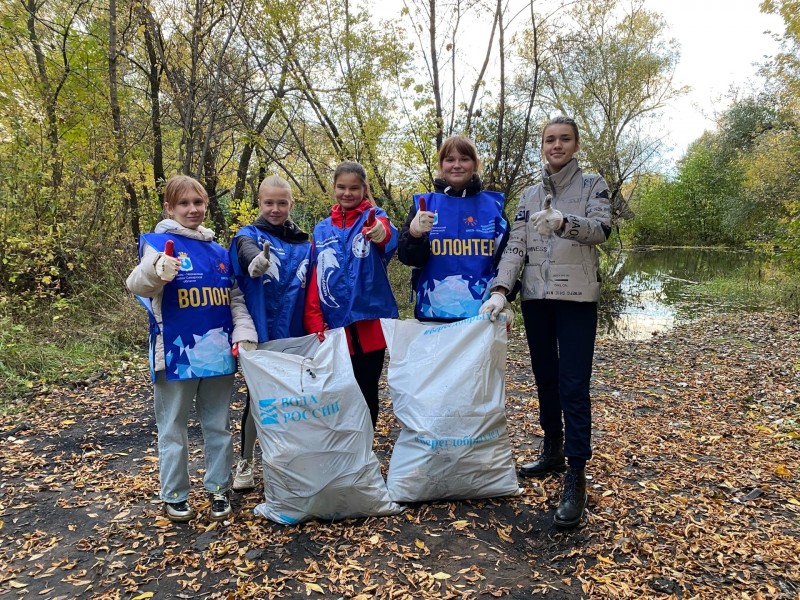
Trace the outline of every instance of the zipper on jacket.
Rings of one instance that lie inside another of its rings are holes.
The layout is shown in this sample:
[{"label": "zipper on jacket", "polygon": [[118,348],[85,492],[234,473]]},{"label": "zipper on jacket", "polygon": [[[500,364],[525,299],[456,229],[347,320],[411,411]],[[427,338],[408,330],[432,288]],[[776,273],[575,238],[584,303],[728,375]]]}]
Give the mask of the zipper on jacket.
[{"label": "zipper on jacket", "polygon": [[349,250],[347,242],[346,219],[346,212],[343,208],[342,213],[341,240],[342,246],[342,250],[344,258],[344,267],[345,279],[348,279],[349,269]]},{"label": "zipper on jacket", "polygon": [[[553,249],[552,236],[556,234],[551,234],[547,236],[546,243],[547,243],[546,260],[543,270],[543,277],[544,299],[547,298],[549,275],[552,253]],[[551,194],[551,207],[555,209],[554,205],[556,197],[554,191]]]}]

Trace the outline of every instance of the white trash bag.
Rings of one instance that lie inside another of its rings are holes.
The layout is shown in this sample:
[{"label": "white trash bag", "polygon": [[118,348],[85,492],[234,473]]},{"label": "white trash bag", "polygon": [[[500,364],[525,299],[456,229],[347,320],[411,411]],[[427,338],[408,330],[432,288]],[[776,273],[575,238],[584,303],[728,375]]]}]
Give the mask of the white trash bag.
[{"label": "white trash bag", "polygon": [[369,411],[353,374],[344,329],[325,331],[326,339],[321,345],[315,335],[273,341],[261,345],[259,350],[240,353],[240,362],[251,396],[251,413],[254,418],[262,454],[265,501],[255,508],[255,513],[282,524],[291,524],[310,519],[334,520],[355,517],[392,515],[401,512],[402,508],[390,500],[377,457],[372,451],[373,433]]},{"label": "white trash bag", "polygon": [[491,322],[487,314],[449,324],[428,324],[413,320],[381,320],[390,355],[388,381],[394,412],[402,428],[392,453],[387,479],[390,498],[397,502],[406,502],[451,499],[475,499],[520,494],[507,427],[505,411],[505,379],[507,335],[504,321]]}]

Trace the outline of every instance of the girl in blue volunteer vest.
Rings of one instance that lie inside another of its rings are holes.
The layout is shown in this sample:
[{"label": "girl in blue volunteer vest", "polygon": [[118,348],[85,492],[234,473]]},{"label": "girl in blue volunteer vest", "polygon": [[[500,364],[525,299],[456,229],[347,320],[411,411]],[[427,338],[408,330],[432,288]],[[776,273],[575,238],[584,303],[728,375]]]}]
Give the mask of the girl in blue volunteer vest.
[{"label": "girl in blue volunteer vest", "polygon": [[189,521],[196,515],[189,503],[190,483],[188,467],[188,417],[193,402],[203,431],[205,471],[203,484],[209,495],[211,520],[222,520],[231,513],[229,494],[233,449],[229,420],[229,406],[237,365],[232,353],[232,343],[249,341],[254,344],[257,336],[243,298],[235,284],[228,252],[214,241],[214,232],[202,226],[208,204],[208,196],[201,184],[188,176],[174,176],[167,181],[164,196],[164,210],[168,218],[158,223],[154,232],[140,236],[139,250],[140,262],[126,280],[127,288],[138,296],[148,310],[150,318],[150,365],[154,383],[154,406],[158,435],[160,494],[167,517],[173,521]]},{"label": "girl in blue volunteer vest", "polygon": [[[235,236],[230,251],[233,268],[258,334],[258,344],[272,340],[305,335],[303,318],[307,271],[311,247],[309,236],[289,219],[293,201],[289,182],[276,175],[265,178],[259,187],[258,200],[260,215],[251,225],[241,228]],[[241,425],[241,457],[237,465],[233,481],[233,490],[246,490],[254,487],[254,454],[256,431],[248,400],[243,411]],[[249,350],[253,349],[243,344],[242,348]]]},{"label": "girl in blue volunteer vest", "polygon": [[369,407],[373,428],[377,421],[379,408],[378,385],[383,365],[386,345],[379,318],[398,318],[398,311],[386,271],[387,265],[397,246],[397,231],[384,211],[376,206],[371,197],[365,169],[356,162],[342,162],[334,173],[334,191],[337,204],[332,207],[330,216],[316,226],[313,235],[310,283],[306,299],[304,323],[307,331],[321,334],[327,328],[345,327],[355,377]]},{"label": "girl in blue volunteer vest", "polygon": [[399,239],[398,256],[401,262],[412,267],[412,285],[416,296],[415,315],[418,320],[455,321],[478,315],[483,302],[489,297],[488,285],[494,275],[499,258],[508,238],[509,226],[504,214],[505,197],[502,193],[484,191],[478,174],[480,163],[474,143],[466,136],[456,135],[446,139],[439,150],[439,178],[434,179],[434,192],[415,195]]}]

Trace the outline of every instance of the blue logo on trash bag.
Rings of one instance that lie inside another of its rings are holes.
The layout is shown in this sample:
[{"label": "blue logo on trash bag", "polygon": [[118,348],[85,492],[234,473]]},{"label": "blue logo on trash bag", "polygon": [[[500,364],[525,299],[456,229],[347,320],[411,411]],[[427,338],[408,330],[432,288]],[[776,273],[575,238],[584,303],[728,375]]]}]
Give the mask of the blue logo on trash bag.
[{"label": "blue logo on trash bag", "polygon": [[258,417],[262,425],[278,424],[278,412],[275,404],[276,400],[275,398],[270,398],[266,399],[262,399],[258,400]]}]

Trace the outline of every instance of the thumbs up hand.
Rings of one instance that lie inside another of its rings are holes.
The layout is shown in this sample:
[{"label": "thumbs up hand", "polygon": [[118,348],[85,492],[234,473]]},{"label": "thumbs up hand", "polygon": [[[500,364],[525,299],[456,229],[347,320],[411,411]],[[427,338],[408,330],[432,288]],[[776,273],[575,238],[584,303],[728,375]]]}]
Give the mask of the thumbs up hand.
[{"label": "thumbs up hand", "polygon": [[432,229],[433,223],[435,217],[434,213],[426,210],[426,202],[424,197],[421,197],[419,201],[419,208],[409,227],[409,231],[412,236],[418,238],[422,237]]},{"label": "thumbs up hand", "polygon": [[362,229],[362,234],[369,240],[376,243],[380,243],[384,241],[387,236],[387,232],[384,224],[375,217],[375,210],[374,208],[369,211],[368,217]]},{"label": "thumbs up hand", "polygon": [[532,214],[530,219],[534,227],[539,234],[545,237],[557,232],[563,227],[564,221],[563,213],[551,207],[552,197],[548,194],[545,199],[542,210]]},{"label": "thumbs up hand", "polygon": [[168,240],[165,245],[164,253],[159,253],[157,258],[154,263],[155,273],[166,283],[173,281],[180,269],[180,260],[174,257],[174,241]]},{"label": "thumbs up hand", "polygon": [[248,272],[252,278],[258,278],[265,274],[271,265],[270,256],[270,246],[268,241],[264,241],[263,249],[261,253],[255,256],[250,263],[248,267]]}]

